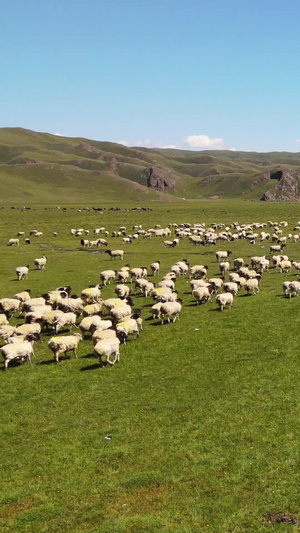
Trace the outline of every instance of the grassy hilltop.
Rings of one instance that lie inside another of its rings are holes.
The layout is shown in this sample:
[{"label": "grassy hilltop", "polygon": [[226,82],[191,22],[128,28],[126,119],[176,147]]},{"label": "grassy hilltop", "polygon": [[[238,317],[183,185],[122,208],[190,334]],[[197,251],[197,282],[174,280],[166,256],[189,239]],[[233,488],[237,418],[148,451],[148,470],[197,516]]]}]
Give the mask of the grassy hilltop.
[{"label": "grassy hilltop", "polygon": [[[254,153],[226,151],[194,151],[166,149],[129,148],[115,143],[94,141],[81,138],[69,138],[17,128],[1,128],[0,133],[0,182],[2,203],[78,203],[120,201],[171,201],[177,198],[195,199],[208,197],[260,199],[263,194],[278,185],[278,177],[273,179],[277,169],[297,173],[300,166],[300,153]],[[298,200],[298,174],[288,195],[286,185],[282,195],[275,194],[273,199]]]}]

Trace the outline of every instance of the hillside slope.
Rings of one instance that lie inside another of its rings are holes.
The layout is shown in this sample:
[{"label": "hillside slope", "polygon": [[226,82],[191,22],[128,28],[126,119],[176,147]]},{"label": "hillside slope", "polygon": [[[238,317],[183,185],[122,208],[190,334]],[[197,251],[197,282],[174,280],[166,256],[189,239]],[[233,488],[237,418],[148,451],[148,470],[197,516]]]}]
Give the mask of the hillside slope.
[{"label": "hillside slope", "polygon": [[218,197],[263,199],[267,201],[282,200],[294,201],[300,199],[300,153],[273,152],[268,154],[226,151],[196,151],[165,149],[151,149],[136,147],[130,148],[119,144],[89,140],[82,138],[69,138],[17,128],[1,128],[0,133],[0,179],[2,203],[11,202],[67,203],[88,202],[99,203],[115,201],[152,201],[156,200],[171,201],[183,197],[187,199]]}]

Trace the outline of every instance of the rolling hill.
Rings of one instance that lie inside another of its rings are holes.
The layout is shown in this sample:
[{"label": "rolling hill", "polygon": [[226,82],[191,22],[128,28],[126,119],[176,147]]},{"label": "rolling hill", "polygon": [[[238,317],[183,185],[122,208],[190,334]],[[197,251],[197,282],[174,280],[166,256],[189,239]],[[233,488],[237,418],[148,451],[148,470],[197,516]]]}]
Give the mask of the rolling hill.
[{"label": "rolling hill", "polygon": [[115,143],[94,141],[82,138],[69,138],[17,128],[1,128],[0,133],[0,182],[2,203],[77,203],[88,202],[99,203],[122,201],[172,201],[180,199],[219,198],[235,198],[260,199],[269,201],[282,200],[297,201],[300,197],[300,153],[275,152],[269,153],[222,151],[196,151],[168,149],[152,149],[136,147],[131,148]]}]

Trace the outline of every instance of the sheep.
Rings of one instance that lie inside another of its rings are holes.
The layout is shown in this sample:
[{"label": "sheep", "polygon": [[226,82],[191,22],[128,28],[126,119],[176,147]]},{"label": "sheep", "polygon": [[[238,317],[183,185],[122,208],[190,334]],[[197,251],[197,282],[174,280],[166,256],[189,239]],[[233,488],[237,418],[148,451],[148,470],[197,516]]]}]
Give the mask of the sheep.
[{"label": "sheep", "polygon": [[29,270],[29,266],[23,266],[19,267],[16,267],[15,270],[19,281],[26,278],[28,274]]},{"label": "sheep", "polygon": [[30,245],[31,243],[30,239],[26,238],[25,241],[25,245]]},{"label": "sheep", "polygon": [[207,287],[211,284],[203,279],[197,279],[195,280],[190,280],[190,286],[192,290],[192,291],[200,287]]},{"label": "sheep", "polygon": [[175,247],[174,246],[174,245],[173,241],[167,240],[165,240],[164,243],[165,248]]},{"label": "sheep", "polygon": [[219,291],[223,285],[225,280],[224,276],[219,278],[210,278],[208,281],[212,288],[212,292],[215,293]]},{"label": "sheep", "polygon": [[191,267],[190,268],[190,278],[202,278],[206,276],[208,268],[206,265],[195,265]]},{"label": "sheep", "polygon": [[8,324],[6,325],[2,325],[0,328],[0,338],[4,339],[2,340],[6,340],[10,337],[13,336],[16,330],[16,328],[15,327]]},{"label": "sheep", "polygon": [[224,275],[228,270],[229,272],[230,267],[230,263],[228,262],[220,262],[219,265],[221,274],[223,274]]},{"label": "sheep", "polygon": [[114,270],[107,270],[100,272],[100,279],[106,287],[107,282],[109,285],[111,280],[115,280],[116,274]]},{"label": "sheep", "polygon": [[123,250],[105,250],[105,254],[106,253],[112,258],[110,259],[121,258],[119,259],[123,260],[124,252]]},{"label": "sheep", "polygon": [[110,298],[103,301],[103,308],[104,308],[108,311],[106,312],[110,312],[114,307],[123,305],[126,303],[130,303],[128,304],[133,305],[133,302],[130,296],[126,300],[124,300],[120,298]]},{"label": "sheep", "polygon": [[270,253],[273,252],[281,252],[284,246],[285,248],[286,244],[284,243],[277,245],[271,245],[270,248]]},{"label": "sheep", "polygon": [[98,330],[102,331],[111,327],[112,327],[112,322],[109,320],[102,320],[100,316],[98,315],[94,315],[92,316],[88,316],[83,318],[80,323],[79,327],[83,335],[86,331]]},{"label": "sheep", "polygon": [[[63,311],[59,310],[47,310],[44,312],[40,313],[40,316],[34,316],[30,313],[26,316],[26,320],[30,319],[30,323],[35,322],[37,322],[48,329],[53,328],[54,330],[56,320],[59,316],[64,314]],[[49,309],[49,306],[46,307]]]},{"label": "sheep", "polygon": [[114,307],[111,311],[110,313],[112,318],[114,322],[120,322],[130,317],[132,312],[130,305],[126,304],[122,304],[124,305],[119,305]]},{"label": "sheep", "polygon": [[153,319],[158,318],[160,318],[161,314],[161,306],[164,304],[161,302],[157,302],[159,303],[154,304],[151,308],[152,317]]},{"label": "sheep", "polygon": [[112,326],[112,322],[109,320],[105,320],[107,321],[102,321],[102,325],[96,328],[92,335],[92,339],[93,345],[97,344],[98,341],[110,338],[115,338],[116,336],[116,332],[114,329],[110,329]]},{"label": "sheep", "polygon": [[26,341],[18,343],[4,345],[0,350],[4,360],[4,367],[7,371],[8,365],[11,361],[17,360],[28,361],[31,363],[31,356],[33,353],[33,347],[30,341]]},{"label": "sheep", "polygon": [[47,258],[44,254],[41,258],[36,258],[34,261],[35,267],[36,265],[37,270],[41,270],[45,268],[47,260]]},{"label": "sheep", "polygon": [[240,270],[239,269],[244,266],[244,259],[242,258],[236,258],[234,259],[233,260],[234,269],[236,270]]},{"label": "sheep", "polygon": [[21,300],[19,301],[23,302],[31,298],[31,290],[29,289],[15,294],[13,298],[16,299]]},{"label": "sheep", "polygon": [[120,322],[116,325],[116,331],[117,335],[121,334],[124,344],[126,344],[126,340],[128,336],[128,335],[132,335],[135,340],[139,337],[140,331],[142,331],[142,319],[140,318],[137,319],[131,318],[130,319]]},{"label": "sheep", "polygon": [[170,323],[170,316],[174,316],[173,320],[173,324],[177,318],[179,321],[179,315],[181,311],[182,307],[182,301],[183,300],[179,299],[176,301],[163,303],[161,307],[161,311],[160,311],[162,319],[161,323],[164,324],[166,317],[168,321],[168,323]]},{"label": "sheep", "polygon": [[223,287],[225,291],[225,292],[234,294],[232,295],[235,296],[236,296],[237,293],[239,288],[238,284],[235,282],[226,282]]},{"label": "sheep", "polygon": [[4,325],[8,325],[9,323],[5,314],[0,314],[0,327]]},{"label": "sheep", "polygon": [[292,261],[292,265],[296,270],[299,275],[300,272],[300,262]]},{"label": "sheep", "polygon": [[11,238],[7,243],[7,246],[15,246],[13,245],[19,246],[19,239],[15,238]]},{"label": "sheep", "polygon": [[135,281],[137,279],[142,278],[146,278],[147,276],[147,268],[145,267],[136,267],[129,270],[131,281]]},{"label": "sheep", "polygon": [[152,295],[154,299],[158,302],[159,301],[164,302],[171,301],[175,301],[177,298],[177,292],[172,290],[168,288],[158,287],[153,290]]},{"label": "sheep", "polygon": [[142,291],[143,296],[147,298],[153,291],[155,287],[154,283],[147,281],[149,280],[144,280],[145,283],[143,284],[141,288],[141,293]]},{"label": "sheep", "polygon": [[122,270],[122,269],[117,272],[117,276],[119,280],[121,283],[125,283],[129,278],[129,271],[127,270]]},{"label": "sheep", "polygon": [[219,262],[224,259],[227,259],[232,252],[228,250],[229,251],[217,251],[215,254],[217,262]]},{"label": "sheep", "polygon": [[98,284],[92,287],[88,288],[87,288],[81,291],[81,297],[85,305],[91,303],[97,303],[99,300],[101,295],[100,284]]},{"label": "sheep", "polygon": [[288,296],[291,297],[291,294],[289,290],[291,283],[290,281],[286,281],[282,283],[283,294],[284,296]]},{"label": "sheep", "polygon": [[152,273],[153,276],[157,276],[155,275],[158,274],[160,269],[160,261],[157,261],[153,262],[150,266]]},{"label": "sheep", "polygon": [[130,237],[123,237],[122,242],[123,244],[127,244],[132,243],[132,238]]},{"label": "sheep", "polygon": [[130,292],[130,288],[128,286],[121,284],[122,285],[118,284],[120,285],[116,285],[115,290],[115,292],[119,298],[123,299],[129,296]]},{"label": "sheep", "polygon": [[83,307],[83,315],[86,316],[91,316],[100,314],[102,309],[102,302],[100,303],[96,303],[87,305]]},{"label": "sheep", "polygon": [[82,340],[82,336],[79,332],[68,336],[55,336],[50,339],[48,345],[54,356],[56,364],[59,362],[59,355],[62,353],[68,354],[66,352],[73,351],[76,358],[77,358],[77,350],[79,342]]},{"label": "sheep", "polygon": [[[119,347],[120,343],[119,339],[116,337],[111,339],[101,340],[94,346],[94,350],[95,354],[99,357],[99,362],[101,367],[103,366],[102,357],[106,356],[106,362],[113,365],[120,360]],[[110,356],[115,356],[113,361],[110,360]]]},{"label": "sheep", "polygon": [[21,303],[21,307],[22,311],[26,313],[32,311],[32,309],[33,307],[44,306],[46,305],[46,301],[45,298],[41,297],[36,297],[38,298],[32,298],[28,299]]},{"label": "sheep", "polygon": [[81,299],[82,298],[65,298],[60,302],[58,304],[58,308],[64,312],[72,312],[76,314],[78,316],[82,314],[83,312],[83,303]]},{"label": "sheep", "polygon": [[291,282],[288,289],[290,297],[293,295],[297,297],[300,291],[300,282],[298,281],[294,281],[292,282]]},{"label": "sheep", "polygon": [[292,264],[291,261],[287,260],[289,261],[281,261],[278,265],[279,268],[281,273],[286,273],[290,272]]},{"label": "sheep", "polygon": [[167,288],[169,288],[173,290],[175,289],[175,284],[173,280],[166,278],[168,279],[164,279],[164,278],[158,283],[158,287]]},{"label": "sheep", "polygon": [[3,298],[1,299],[0,300],[0,311],[4,313],[9,317],[11,317],[15,311],[21,310],[20,309],[21,305],[21,301],[19,299],[9,298]]},{"label": "sheep", "polygon": [[36,323],[31,323],[33,324],[22,324],[15,328],[14,334],[15,336],[24,335],[40,335],[41,331],[41,327],[40,324]]},{"label": "sheep", "polygon": [[200,304],[205,303],[211,299],[211,297],[212,287],[210,286],[208,287],[201,287],[195,288],[192,292],[193,295],[196,300],[196,305]]},{"label": "sheep", "polygon": [[57,334],[61,328],[67,326],[71,332],[72,326],[76,326],[76,318],[77,318],[75,313],[69,312],[70,313],[65,313],[57,315],[56,316],[53,323],[54,324],[55,334]]},{"label": "sheep", "polygon": [[233,304],[233,295],[230,293],[223,293],[216,296],[216,303],[219,305],[220,309],[220,311],[223,311],[224,307],[227,306],[228,306],[230,310]]},{"label": "sheep", "polygon": [[248,294],[251,292],[255,295],[257,295],[259,292],[259,285],[261,278],[260,274],[259,276],[258,274],[256,278],[254,278],[248,279],[245,285],[245,288]]}]

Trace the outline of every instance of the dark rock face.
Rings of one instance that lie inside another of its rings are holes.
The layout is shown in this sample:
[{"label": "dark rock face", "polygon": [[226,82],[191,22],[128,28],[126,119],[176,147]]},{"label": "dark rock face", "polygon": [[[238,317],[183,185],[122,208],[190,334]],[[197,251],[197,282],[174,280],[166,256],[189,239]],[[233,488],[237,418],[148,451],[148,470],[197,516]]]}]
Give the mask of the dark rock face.
[{"label": "dark rock face", "polygon": [[267,182],[270,178],[270,172],[268,171],[263,174],[263,175],[252,182],[252,185],[258,185]]},{"label": "dark rock face", "polygon": [[174,186],[174,184],[170,181],[165,172],[159,169],[149,168],[149,169],[145,170],[142,175],[141,177],[147,181],[147,186],[158,191],[159,191],[163,192],[168,190]]},{"label": "dark rock face", "polygon": [[77,148],[78,149],[82,151],[84,151],[90,153],[100,154],[102,153],[101,150],[98,149],[90,145],[82,143],[83,144],[78,145]]},{"label": "dark rock face", "polygon": [[270,174],[271,179],[275,179],[278,180],[275,186],[268,190],[261,198],[262,201],[299,201],[300,176],[300,172],[293,171],[289,169],[285,170],[284,169],[278,170]]}]

